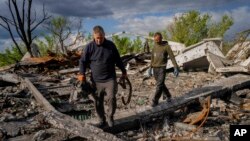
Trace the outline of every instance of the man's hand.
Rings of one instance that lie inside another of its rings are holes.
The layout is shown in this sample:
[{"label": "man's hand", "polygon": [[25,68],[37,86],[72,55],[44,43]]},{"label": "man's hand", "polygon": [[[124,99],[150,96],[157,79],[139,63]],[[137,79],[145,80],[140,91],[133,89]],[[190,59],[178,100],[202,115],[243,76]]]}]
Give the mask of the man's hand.
[{"label": "man's hand", "polygon": [[178,77],[179,73],[179,69],[178,68],[174,68],[174,72],[173,72],[175,77]]},{"label": "man's hand", "polygon": [[81,74],[80,73],[77,77],[77,79],[81,82],[85,82],[86,80],[85,75]]},{"label": "man's hand", "polygon": [[124,79],[128,78],[127,77],[127,73],[122,73],[122,74],[121,78]]},{"label": "man's hand", "polygon": [[149,67],[148,71],[147,72],[147,76],[150,77],[153,75],[152,71],[152,67]]}]

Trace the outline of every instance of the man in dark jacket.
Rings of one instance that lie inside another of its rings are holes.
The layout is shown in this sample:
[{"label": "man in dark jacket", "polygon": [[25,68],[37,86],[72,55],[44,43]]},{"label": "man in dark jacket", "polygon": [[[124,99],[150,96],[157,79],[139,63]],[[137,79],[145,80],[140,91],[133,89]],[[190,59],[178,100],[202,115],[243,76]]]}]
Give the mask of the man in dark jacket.
[{"label": "man in dark jacket", "polygon": [[179,73],[178,65],[177,64],[173,53],[167,41],[162,41],[162,34],[158,32],[157,31],[154,35],[154,40],[155,44],[153,50],[152,48],[151,64],[151,68],[153,68],[153,72],[156,82],[156,91],[154,95],[153,96],[151,106],[155,106],[158,105],[159,98],[160,98],[163,92],[163,97],[164,99],[167,97],[169,102],[170,100],[171,102],[171,95],[168,89],[165,84],[166,70],[167,63],[168,59],[168,55],[171,60],[174,66],[174,75],[177,77]]},{"label": "man in dark jacket", "polygon": [[95,108],[100,122],[98,126],[102,128],[106,125],[106,120],[104,106],[104,95],[107,95],[107,121],[109,126],[111,127],[114,125],[114,121],[113,117],[116,109],[116,101],[117,85],[116,78],[115,65],[122,70],[122,77],[127,77],[127,74],[117,49],[115,45],[112,41],[105,39],[105,32],[101,26],[95,26],[93,29],[93,36],[94,40],[87,45],[81,57],[80,62],[80,75],[78,76],[78,80],[85,81],[85,74],[87,66],[89,66],[91,70],[92,75],[92,79],[97,89],[95,94],[93,95],[95,100]]}]

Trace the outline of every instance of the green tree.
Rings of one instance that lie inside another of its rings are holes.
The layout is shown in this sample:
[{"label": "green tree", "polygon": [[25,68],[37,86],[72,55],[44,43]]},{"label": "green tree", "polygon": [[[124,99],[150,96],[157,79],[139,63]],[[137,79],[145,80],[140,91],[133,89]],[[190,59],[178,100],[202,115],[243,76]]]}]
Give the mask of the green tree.
[{"label": "green tree", "polygon": [[210,21],[211,16],[207,15],[209,14],[202,15],[197,11],[190,11],[187,13],[185,13],[179,17],[175,17],[174,20],[173,24],[168,28],[171,37],[170,39],[178,42],[183,43],[187,46],[194,44],[202,40],[202,39],[207,37],[208,30],[208,26],[207,26],[209,19]]},{"label": "green tree", "polygon": [[141,52],[143,48],[143,44],[141,39],[138,37],[137,38],[133,40],[131,48],[133,49],[131,49],[133,53],[137,53]]},{"label": "green tree", "polygon": [[220,22],[216,23],[212,22],[211,17],[208,13],[203,15],[196,11],[193,10],[174,18],[174,22],[168,27],[169,37],[169,39],[178,42],[183,43],[187,46],[194,44],[200,41],[205,38],[222,37],[222,39],[225,33],[233,24],[233,19],[230,17],[226,15],[223,16]]},{"label": "green tree", "polygon": [[131,52],[130,47],[131,49],[131,42],[129,38],[127,37],[121,37],[121,38],[118,36],[113,36],[112,39],[114,42],[120,54],[123,55],[129,52]]},{"label": "green tree", "polygon": [[20,50],[25,53],[26,52],[28,52],[25,49],[25,45],[21,44],[23,45],[19,45],[19,48],[18,50],[18,48],[14,46],[13,46],[10,48],[5,49],[4,52],[1,53],[0,51],[0,66],[3,66],[12,64],[16,63],[20,61],[23,55],[21,54],[19,50],[20,48]]},{"label": "green tree", "polygon": [[216,23],[212,23],[209,29],[208,33],[208,37],[212,38],[213,37],[223,37],[225,33],[233,24],[234,23],[232,17],[227,16],[229,15],[225,15],[221,18],[220,22]]},{"label": "green tree", "polygon": [[55,50],[56,46],[56,44],[55,37],[52,35],[44,35],[44,40],[46,41],[43,41],[39,39],[36,40],[36,41],[38,44],[39,49],[41,54],[41,56],[46,56],[48,51],[52,51]]},{"label": "green tree", "polygon": [[112,39],[116,46],[120,54],[123,55],[129,53],[137,53],[141,51],[142,51],[143,47],[143,44],[140,38],[138,37],[132,41],[131,40],[129,37],[125,37],[113,36]]}]

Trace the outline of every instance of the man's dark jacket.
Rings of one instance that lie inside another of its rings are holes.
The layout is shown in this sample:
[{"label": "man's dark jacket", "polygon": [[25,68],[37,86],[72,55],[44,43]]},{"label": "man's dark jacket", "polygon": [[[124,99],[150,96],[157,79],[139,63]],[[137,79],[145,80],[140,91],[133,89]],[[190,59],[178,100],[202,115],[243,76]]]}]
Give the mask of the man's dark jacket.
[{"label": "man's dark jacket", "polygon": [[113,79],[113,81],[116,77],[115,69],[115,65],[121,69],[122,73],[126,73],[126,71],[115,44],[111,41],[105,39],[103,43],[104,44],[98,45],[93,41],[88,44],[84,50],[79,63],[80,65],[80,73],[85,75],[86,69],[89,66],[91,70],[93,79],[96,82],[106,82]]}]

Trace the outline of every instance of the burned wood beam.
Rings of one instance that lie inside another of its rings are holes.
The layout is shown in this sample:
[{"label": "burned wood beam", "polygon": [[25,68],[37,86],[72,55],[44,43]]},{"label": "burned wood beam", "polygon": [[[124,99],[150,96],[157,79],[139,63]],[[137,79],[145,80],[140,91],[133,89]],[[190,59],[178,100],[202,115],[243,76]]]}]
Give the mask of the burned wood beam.
[{"label": "burned wood beam", "polygon": [[[187,93],[180,97],[178,97],[172,100],[172,102],[164,102],[155,107],[147,106],[142,107],[127,111],[119,112],[118,111],[115,115],[115,126],[111,129],[103,129],[105,130],[113,133],[117,133],[131,129],[133,129],[139,127],[141,123],[145,123],[151,120],[152,118],[161,116],[168,113],[176,110],[186,106],[201,97],[205,97],[210,95],[213,96],[211,97],[225,94],[225,93],[234,91],[245,88],[249,88],[250,86],[250,77],[246,75],[234,75],[234,76],[227,78],[222,79],[212,84],[204,86],[205,87],[195,89]],[[85,121],[95,124],[96,120],[92,119],[87,121]]]},{"label": "burned wood beam", "polygon": [[104,131],[100,129],[91,125],[89,125],[85,123],[83,123],[67,115],[61,113],[56,110],[43,96],[31,82],[28,78],[25,78],[23,81],[32,93],[38,103],[39,102],[45,109],[47,111],[42,113],[43,117],[42,121],[48,123],[57,128],[64,129],[68,131],[69,132],[81,137],[85,138],[89,140],[96,140],[113,141],[117,141],[122,140],[113,135],[112,134],[103,132]]},{"label": "burned wood beam", "polygon": [[55,89],[59,88],[72,87],[72,85],[63,85],[59,86],[55,86],[45,87],[38,88],[38,90],[42,90]]},{"label": "burned wood beam", "polygon": [[44,110],[51,111],[56,111],[56,110],[43,96],[32,83],[28,78],[26,78],[23,80],[28,88],[32,93],[32,94],[35,98],[38,103],[46,109]]},{"label": "burned wood beam", "polygon": [[68,69],[60,70],[59,73],[62,74],[75,73],[79,72],[79,68],[70,68],[72,69]]},{"label": "burned wood beam", "polygon": [[0,73],[2,71],[6,71],[15,67],[16,64],[11,64],[11,65],[0,67]]},{"label": "burned wood beam", "polygon": [[7,73],[3,73],[5,74],[0,74],[0,80],[3,81],[4,81],[16,84],[20,82],[20,81],[17,75],[15,74]]},{"label": "burned wood beam", "polygon": [[42,113],[43,117],[43,121],[44,121],[47,123],[49,123],[55,127],[60,129],[64,129],[71,133],[89,140],[93,140],[112,141],[119,141],[122,140],[113,135],[109,133],[103,132],[103,130],[93,126],[79,121],[71,117],[56,111],[57,112],[52,111],[48,112],[47,111]]},{"label": "burned wood beam", "polygon": [[0,87],[10,86],[15,85],[19,83],[20,83],[19,77],[15,74],[7,73],[0,73]]}]

